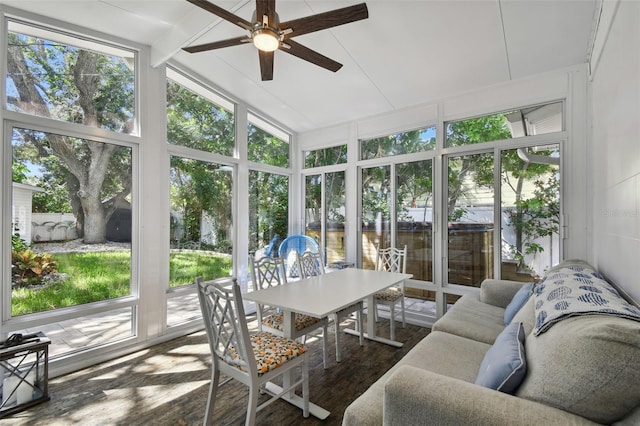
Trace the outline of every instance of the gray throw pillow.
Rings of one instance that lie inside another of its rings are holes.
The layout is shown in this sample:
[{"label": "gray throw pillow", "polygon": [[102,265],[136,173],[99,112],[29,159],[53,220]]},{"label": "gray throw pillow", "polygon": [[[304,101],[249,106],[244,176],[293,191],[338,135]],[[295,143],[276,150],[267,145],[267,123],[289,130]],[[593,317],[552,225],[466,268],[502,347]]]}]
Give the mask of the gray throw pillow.
[{"label": "gray throw pillow", "polygon": [[497,338],[495,342],[486,354],[481,364],[475,384],[506,393],[512,394],[516,391],[526,374],[526,360],[524,348],[525,333],[522,323],[513,322],[504,329]]},{"label": "gray throw pillow", "polygon": [[533,287],[534,283],[527,283],[522,286],[517,292],[514,296],[511,301],[507,306],[504,313],[504,322],[505,326],[510,324],[515,316],[525,304],[533,293]]}]

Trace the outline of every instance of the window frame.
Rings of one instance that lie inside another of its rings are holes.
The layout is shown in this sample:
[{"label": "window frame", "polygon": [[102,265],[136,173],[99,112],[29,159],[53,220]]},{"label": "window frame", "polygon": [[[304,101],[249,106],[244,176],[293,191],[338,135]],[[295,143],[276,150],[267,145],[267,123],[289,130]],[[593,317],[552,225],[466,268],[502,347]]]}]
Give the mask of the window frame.
[{"label": "window frame", "polygon": [[[132,187],[131,191],[132,223],[130,294],[122,297],[13,317],[11,315],[11,285],[4,284],[2,290],[3,301],[0,306],[2,321],[0,328],[2,337],[19,330],[43,326],[122,309],[130,309],[131,314],[130,318],[131,332],[127,337],[97,343],[52,356],[52,361],[80,352],[89,354],[105,346],[122,347],[140,339],[139,322],[140,294],[140,185],[141,103],[141,94],[144,89],[140,84],[143,47],[135,43],[119,40],[115,37],[105,37],[87,28],[81,33],[69,30],[70,25],[47,18],[30,19],[8,13],[5,8],[0,8],[0,14],[2,18],[2,32],[0,36],[0,47],[6,51],[9,21],[16,22],[67,36],[75,40],[83,40],[133,52],[135,60],[134,75],[134,130],[130,134],[111,131],[106,129],[8,110],[4,101],[0,111],[0,116],[2,123],[3,159],[0,163],[0,174],[2,178],[2,194],[1,231],[3,236],[12,235],[11,224],[12,185],[11,170],[12,157],[11,132],[14,127],[40,132],[58,134],[66,136],[124,146],[131,149],[132,160]],[[2,265],[3,283],[10,283],[11,259],[11,247],[2,243],[0,264]],[[6,100],[7,65],[3,55],[0,83],[0,92]],[[2,241],[10,241],[9,237]]]}]

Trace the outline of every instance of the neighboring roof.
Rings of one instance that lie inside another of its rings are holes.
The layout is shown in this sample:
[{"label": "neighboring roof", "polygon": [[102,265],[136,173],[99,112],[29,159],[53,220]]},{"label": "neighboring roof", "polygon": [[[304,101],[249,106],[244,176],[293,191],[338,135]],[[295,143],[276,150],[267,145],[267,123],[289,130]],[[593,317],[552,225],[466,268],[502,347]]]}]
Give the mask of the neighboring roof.
[{"label": "neighboring roof", "polygon": [[29,190],[35,192],[46,192],[45,190],[36,186],[31,185],[22,183],[14,182],[12,182],[13,189],[14,188],[16,188],[25,190]]}]

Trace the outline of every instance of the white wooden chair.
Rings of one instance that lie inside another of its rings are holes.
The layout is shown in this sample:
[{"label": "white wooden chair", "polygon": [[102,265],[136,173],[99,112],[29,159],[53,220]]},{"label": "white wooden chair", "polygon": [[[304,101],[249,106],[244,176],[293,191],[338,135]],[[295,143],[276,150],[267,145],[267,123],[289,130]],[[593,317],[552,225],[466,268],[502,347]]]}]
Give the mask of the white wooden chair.
[{"label": "white wooden chair", "polygon": [[[363,333],[362,313],[363,309],[363,302],[361,301],[332,314],[332,318],[334,323],[335,331],[336,361],[341,362],[340,327],[340,321],[355,312],[356,314],[357,325],[360,335],[360,344],[362,347],[364,338]],[[301,278],[305,278],[313,276],[317,276],[325,273],[324,264],[321,253],[317,252],[306,251],[301,255],[297,253],[296,258],[298,271],[300,271]]]},{"label": "white wooden chair", "polygon": [[[399,300],[401,303],[401,314],[403,327],[406,327],[405,315],[404,292],[404,281],[399,286],[395,286],[376,293],[374,299],[374,303],[373,312],[377,320],[378,308],[378,304],[385,304],[389,306],[390,316],[390,339],[395,341],[395,305]],[[403,249],[393,248],[393,247],[382,249],[378,246],[376,261],[376,270],[400,273],[404,273],[406,269],[407,253],[407,246],[405,245]]]},{"label": "white wooden chair", "polygon": [[282,258],[284,262],[284,269],[287,275],[287,278],[298,278],[300,275],[297,269],[296,257],[296,253],[301,253],[308,251],[320,253],[320,246],[316,240],[306,235],[291,235],[282,241],[278,249],[278,257]]},{"label": "white wooden chair", "polygon": [[[200,305],[212,355],[212,375],[204,421],[205,426],[213,423],[213,415],[218,387],[232,379],[236,379],[249,387],[249,400],[245,425],[255,425],[256,412],[302,384],[303,416],[308,417],[309,407],[308,351],[306,347],[298,342],[265,332],[249,335],[240,289],[233,276],[206,282],[199,276],[195,281],[198,291]],[[265,385],[274,378],[297,367],[301,369],[300,378],[278,394],[271,392]],[[271,398],[259,406],[257,405],[259,393],[269,394]],[[221,373],[229,377],[223,383],[219,383]]]},{"label": "white wooden chair", "polygon": [[[250,267],[252,278],[253,287],[255,291],[272,287],[278,285],[287,284],[287,279],[284,270],[284,260],[280,257],[277,258],[265,256],[257,260],[250,258]],[[318,318],[307,315],[295,313],[295,332],[293,338],[305,337],[317,329],[322,328],[323,350],[323,364],[325,369],[328,368],[327,353],[327,336],[328,318]],[[266,330],[272,333],[283,336],[284,334],[284,315],[277,306],[258,305],[257,310],[258,326],[261,331]]]}]

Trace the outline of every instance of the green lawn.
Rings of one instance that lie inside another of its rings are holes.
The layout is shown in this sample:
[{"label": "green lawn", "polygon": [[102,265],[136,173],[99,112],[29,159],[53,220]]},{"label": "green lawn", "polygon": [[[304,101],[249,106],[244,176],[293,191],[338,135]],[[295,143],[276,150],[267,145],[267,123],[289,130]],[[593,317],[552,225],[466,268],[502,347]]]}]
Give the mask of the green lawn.
[{"label": "green lawn", "polygon": [[[53,256],[54,260],[58,262],[58,272],[67,274],[68,278],[66,281],[40,289],[19,288],[12,291],[12,316],[16,316],[121,297],[130,294],[130,251],[115,251],[113,252],[76,253],[60,253]],[[229,275],[231,268],[231,257],[215,253],[197,252],[172,252],[170,256],[170,287],[192,284],[196,276],[201,275],[206,278],[211,278]]]}]

